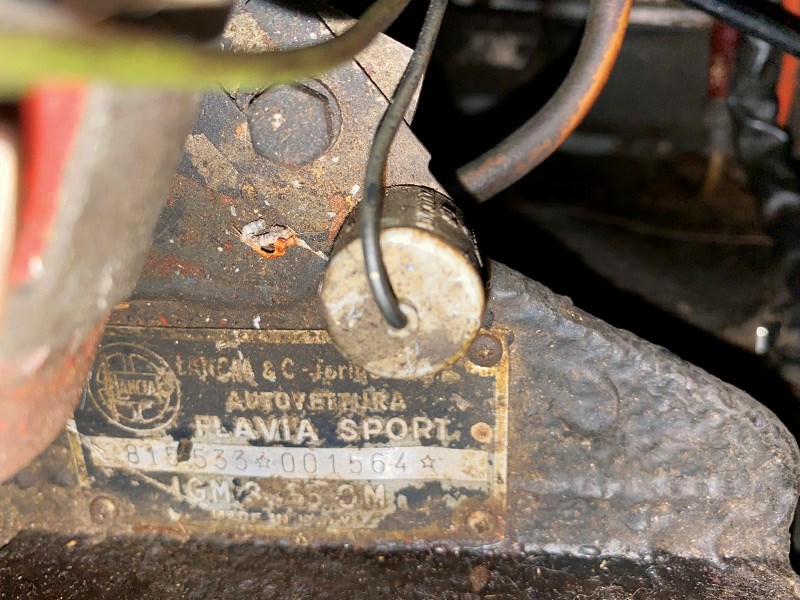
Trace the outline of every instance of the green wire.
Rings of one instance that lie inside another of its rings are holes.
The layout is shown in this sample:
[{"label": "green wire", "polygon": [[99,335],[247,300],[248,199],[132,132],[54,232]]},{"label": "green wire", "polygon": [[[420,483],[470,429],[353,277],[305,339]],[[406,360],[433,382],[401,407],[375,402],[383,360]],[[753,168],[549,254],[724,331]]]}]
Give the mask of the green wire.
[{"label": "green wire", "polygon": [[193,90],[202,90],[218,86],[254,88],[294,81],[330,70],[363,50],[400,15],[410,0],[376,0],[353,26],[340,36],[313,46],[293,50],[254,54],[216,52],[182,43],[169,38],[118,33],[113,34],[39,34],[28,31],[0,30],[0,93],[16,95],[38,82],[99,80],[122,86],[154,87]]}]

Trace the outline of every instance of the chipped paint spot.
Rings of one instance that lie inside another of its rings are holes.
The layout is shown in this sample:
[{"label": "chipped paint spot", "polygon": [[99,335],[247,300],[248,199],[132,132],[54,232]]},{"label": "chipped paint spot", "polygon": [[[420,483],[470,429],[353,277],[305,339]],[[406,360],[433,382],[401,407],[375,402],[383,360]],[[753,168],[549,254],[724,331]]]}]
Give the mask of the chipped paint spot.
[{"label": "chipped paint spot", "polygon": [[297,245],[298,241],[294,230],[289,227],[277,224],[268,227],[264,219],[258,219],[247,224],[241,229],[240,236],[241,241],[250,247],[263,257],[271,259],[280,257],[291,247]]}]

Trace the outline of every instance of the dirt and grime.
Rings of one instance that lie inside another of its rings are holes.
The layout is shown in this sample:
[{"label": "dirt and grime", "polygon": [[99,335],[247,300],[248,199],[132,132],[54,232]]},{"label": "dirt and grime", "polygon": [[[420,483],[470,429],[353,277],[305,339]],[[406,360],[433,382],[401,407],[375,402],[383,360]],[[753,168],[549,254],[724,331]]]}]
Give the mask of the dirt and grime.
[{"label": "dirt and grime", "polygon": [[260,545],[221,545],[197,541],[185,543],[152,537],[109,539],[96,543],[88,539],[30,533],[22,535],[0,550],[0,599],[29,600],[131,600],[205,600],[225,598],[329,600],[405,599],[492,600],[601,598],[606,599],[736,599],[787,598],[773,593],[783,575],[758,564],[715,564],[660,555],[645,563],[618,558],[534,556],[521,553],[470,552],[452,553],[434,547],[406,553],[353,551],[345,548],[319,550],[282,548]]}]

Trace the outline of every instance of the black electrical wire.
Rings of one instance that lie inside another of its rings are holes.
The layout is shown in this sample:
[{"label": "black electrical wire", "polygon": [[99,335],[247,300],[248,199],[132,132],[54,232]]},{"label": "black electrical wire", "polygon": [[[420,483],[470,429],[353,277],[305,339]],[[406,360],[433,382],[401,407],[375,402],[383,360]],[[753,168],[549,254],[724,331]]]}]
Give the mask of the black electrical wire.
[{"label": "black electrical wire", "polygon": [[779,49],[790,54],[800,57],[800,19],[788,11],[779,3],[774,3],[763,0],[682,0],[686,4],[703,11],[729,24],[747,34],[765,41]]},{"label": "black electrical wire", "polygon": [[364,196],[361,202],[360,229],[367,276],[375,300],[386,322],[394,328],[403,328],[407,323],[407,319],[401,309],[388,277],[380,245],[381,220],[386,166],[391,145],[429,63],[447,4],[447,0],[431,0],[415,49],[399,83],[389,106],[379,124],[371,148],[366,168]]}]

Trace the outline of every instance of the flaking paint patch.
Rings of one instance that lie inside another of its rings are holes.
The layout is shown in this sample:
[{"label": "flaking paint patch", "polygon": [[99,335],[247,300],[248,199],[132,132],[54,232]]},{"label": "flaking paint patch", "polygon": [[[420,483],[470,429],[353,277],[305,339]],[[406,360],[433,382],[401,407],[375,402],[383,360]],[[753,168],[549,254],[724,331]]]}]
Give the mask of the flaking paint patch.
[{"label": "flaking paint patch", "polygon": [[298,239],[294,230],[287,226],[275,224],[268,228],[265,219],[257,219],[242,227],[240,235],[241,241],[257,252],[260,256],[270,259],[277,258],[284,255],[289,248],[298,244]]}]

